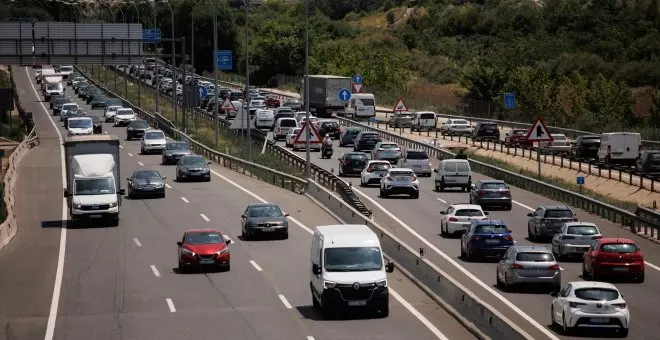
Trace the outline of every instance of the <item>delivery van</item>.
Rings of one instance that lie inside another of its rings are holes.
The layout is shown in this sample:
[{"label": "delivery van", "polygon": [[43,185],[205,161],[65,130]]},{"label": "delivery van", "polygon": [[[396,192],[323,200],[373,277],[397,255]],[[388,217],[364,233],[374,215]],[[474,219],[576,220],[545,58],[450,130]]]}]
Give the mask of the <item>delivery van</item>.
[{"label": "delivery van", "polygon": [[601,133],[601,141],[597,155],[599,161],[612,164],[626,164],[633,165],[640,156],[642,151],[642,141],[640,133],[624,132]]}]

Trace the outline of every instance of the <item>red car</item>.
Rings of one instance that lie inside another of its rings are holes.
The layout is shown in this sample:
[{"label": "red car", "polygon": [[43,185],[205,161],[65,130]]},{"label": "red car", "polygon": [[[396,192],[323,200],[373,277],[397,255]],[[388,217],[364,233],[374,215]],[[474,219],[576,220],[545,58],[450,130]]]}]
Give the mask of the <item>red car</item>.
[{"label": "red car", "polygon": [[206,229],[191,229],[184,232],[182,240],[177,242],[178,250],[178,271],[185,272],[190,269],[215,268],[230,271],[230,250],[227,245],[231,243],[231,240],[226,238],[222,235],[220,230]]},{"label": "red car", "polygon": [[644,260],[639,248],[632,240],[625,238],[601,238],[594,242],[590,249],[584,254],[583,261],[583,277],[589,277],[594,280],[599,280],[600,277],[606,276],[619,278],[624,277],[631,278],[638,282],[644,282],[644,269],[645,265]]},{"label": "red car", "polygon": [[276,108],[280,106],[280,100],[274,96],[267,96],[265,100],[265,104],[267,108]]},{"label": "red car", "polygon": [[533,142],[527,140],[528,130],[522,129],[511,129],[506,133],[504,141],[506,146],[526,146],[530,147],[533,146]]}]

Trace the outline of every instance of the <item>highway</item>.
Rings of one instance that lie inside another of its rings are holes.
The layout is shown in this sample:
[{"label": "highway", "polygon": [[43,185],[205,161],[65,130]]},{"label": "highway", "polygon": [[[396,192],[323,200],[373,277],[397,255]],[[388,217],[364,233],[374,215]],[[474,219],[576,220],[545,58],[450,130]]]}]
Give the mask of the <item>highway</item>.
[{"label": "highway", "polygon": [[[139,141],[124,141],[126,128],[113,128],[108,122],[103,130],[122,139],[121,162],[122,177],[128,177],[135,168],[157,169],[168,178],[167,198],[161,199],[124,199],[119,227],[62,229],[62,189],[58,131],[65,135],[57,116],[51,124],[47,111],[36,94],[33,70],[17,68],[15,76],[25,108],[35,114],[42,143],[24,164],[35,167],[19,178],[26,191],[19,200],[22,220],[20,235],[0,256],[3,272],[13,264],[25,262],[29,267],[12,280],[0,274],[0,339],[41,339],[46,332],[46,339],[207,339],[218,336],[233,339],[475,339],[472,335],[397,271],[388,277],[392,289],[391,314],[387,319],[361,317],[355,320],[321,321],[312,309],[308,283],[310,231],[316,225],[338,223],[330,215],[306,198],[212,165],[213,177],[210,183],[174,183],[174,166],[160,166],[160,155],[139,156]],[[176,242],[186,228],[219,227],[231,240],[232,270],[224,273],[180,274],[176,272]],[[274,201],[291,213],[289,240],[244,242],[240,238],[240,214],[246,205],[256,201]],[[85,111],[95,115],[103,113],[79,102]],[[26,248],[33,255],[24,261]],[[77,98],[69,87],[66,95]],[[48,314],[49,306],[56,312]],[[60,244],[67,250],[61,253]]]},{"label": "highway", "polygon": [[[378,187],[366,188],[359,187],[360,177],[343,178],[353,183],[353,189],[373,212],[377,222],[388,227],[405,242],[414,247],[426,247],[427,257],[460,281],[482,298],[514,320],[518,318],[532,318],[539,326],[535,329],[524,328],[536,338],[545,337],[570,338],[559,335],[549,328],[551,296],[545,292],[535,290],[518,293],[501,292],[495,285],[495,263],[467,263],[460,259],[460,241],[456,239],[446,239],[440,236],[440,212],[453,203],[468,203],[469,195],[463,192],[434,192],[433,177],[420,177],[420,199],[396,198],[383,199],[379,197]],[[657,288],[660,282],[660,247],[647,239],[633,235],[611,223],[580,210],[575,210],[579,220],[597,223],[604,236],[613,236],[633,238],[641,248],[647,262],[645,282],[641,284],[633,283],[615,283],[622,292],[631,309],[631,325],[629,339],[658,339],[656,306],[660,303],[660,292]],[[514,202],[512,211],[490,211],[490,218],[504,220],[509,226],[517,243],[523,245],[533,244],[527,239],[527,214],[543,204],[558,203],[515,187],[511,189]],[[334,168],[337,174],[338,159],[343,152],[352,151],[352,147],[342,148],[335,142],[335,153],[331,159],[321,159],[318,151],[311,154],[313,163],[327,170]],[[562,262],[562,282],[581,280],[581,262]],[[589,331],[578,335],[582,337],[607,337],[607,335]],[[473,182],[487,177],[473,173]],[[513,309],[515,305],[522,313],[516,313]],[[437,167],[438,161],[433,159],[432,164]],[[296,153],[304,158],[304,151]]]}]

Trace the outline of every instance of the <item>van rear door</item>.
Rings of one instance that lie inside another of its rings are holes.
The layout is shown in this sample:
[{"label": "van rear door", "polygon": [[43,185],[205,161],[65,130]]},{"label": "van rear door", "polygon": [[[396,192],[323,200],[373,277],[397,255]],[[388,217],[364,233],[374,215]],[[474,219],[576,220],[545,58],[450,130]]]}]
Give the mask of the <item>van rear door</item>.
[{"label": "van rear door", "polygon": [[419,120],[418,125],[422,127],[433,128],[437,127],[436,126],[436,117],[434,113],[419,113],[418,122]]}]

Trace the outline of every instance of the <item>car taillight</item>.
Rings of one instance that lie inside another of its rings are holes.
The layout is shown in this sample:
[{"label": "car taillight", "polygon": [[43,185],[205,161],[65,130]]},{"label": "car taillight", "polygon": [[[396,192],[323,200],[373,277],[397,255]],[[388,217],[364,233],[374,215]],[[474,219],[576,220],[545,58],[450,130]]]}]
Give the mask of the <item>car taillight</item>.
[{"label": "car taillight", "polygon": [[367,173],[371,173],[373,170],[369,168],[367,168],[366,171]]},{"label": "car taillight", "polygon": [[569,306],[572,308],[578,308],[578,307],[586,305],[583,303],[573,302],[569,302]]},{"label": "car taillight", "polygon": [[477,193],[480,195],[484,195],[488,192],[484,190],[483,190],[479,190]]},{"label": "car taillight", "polygon": [[503,236],[502,239],[510,241],[513,241],[513,237],[510,235],[505,235],[507,236]]},{"label": "car taillight", "polygon": [[344,164],[343,162],[344,165],[349,165],[350,163],[350,161],[348,160],[344,160]]},{"label": "car taillight", "polygon": [[512,269],[524,269],[524,266],[521,265],[517,263],[513,263],[511,266]]},{"label": "car taillight", "polygon": [[454,217],[451,217],[447,220],[453,222],[459,221],[458,220],[458,219]]},{"label": "car taillight", "polygon": [[504,191],[502,192],[502,196],[508,197],[512,196],[511,195],[509,190]]},{"label": "car taillight", "polygon": [[415,174],[412,178],[412,182],[413,181],[417,180],[417,176]]},{"label": "car taillight", "polygon": [[612,306],[620,309],[624,309],[628,307],[627,306],[626,303],[620,303],[616,304],[612,304]]},{"label": "car taillight", "polygon": [[547,268],[550,270],[560,270],[560,266],[557,264],[555,264],[550,266]]},{"label": "car taillight", "polygon": [[562,239],[565,240],[573,240],[576,238],[573,236],[569,236],[566,235],[562,236]]},{"label": "car taillight", "polygon": [[476,236],[472,236],[470,239],[470,241],[475,241],[480,239],[482,237],[478,236],[474,235]]}]

